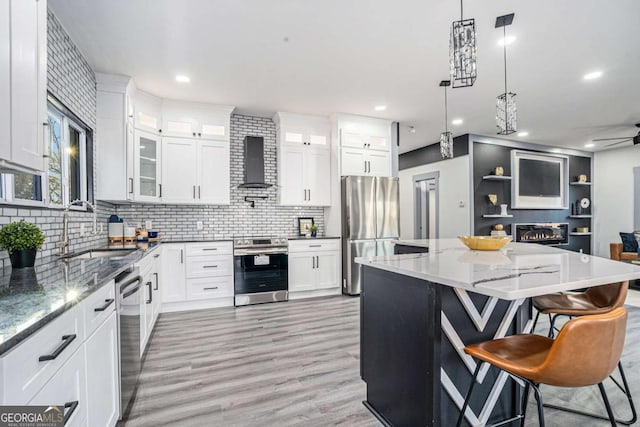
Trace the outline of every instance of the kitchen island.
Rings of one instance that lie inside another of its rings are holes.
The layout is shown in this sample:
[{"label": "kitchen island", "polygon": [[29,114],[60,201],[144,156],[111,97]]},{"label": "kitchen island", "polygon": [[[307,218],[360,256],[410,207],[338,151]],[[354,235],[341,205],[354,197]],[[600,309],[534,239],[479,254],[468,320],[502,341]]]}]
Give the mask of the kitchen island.
[{"label": "kitchen island", "polygon": [[[530,331],[532,326],[532,308],[530,297],[640,278],[640,267],[542,245],[510,242],[503,250],[493,252],[471,251],[456,239],[440,239],[414,243],[428,247],[429,253],[399,255],[355,259],[362,266],[363,284],[361,296],[361,376],[367,386],[367,397],[364,403],[383,424],[398,426],[454,426],[477,362],[464,353],[464,345]],[[481,369],[475,393],[464,416],[470,425],[483,425],[514,417],[520,413],[520,387],[506,374],[486,365]]]}]

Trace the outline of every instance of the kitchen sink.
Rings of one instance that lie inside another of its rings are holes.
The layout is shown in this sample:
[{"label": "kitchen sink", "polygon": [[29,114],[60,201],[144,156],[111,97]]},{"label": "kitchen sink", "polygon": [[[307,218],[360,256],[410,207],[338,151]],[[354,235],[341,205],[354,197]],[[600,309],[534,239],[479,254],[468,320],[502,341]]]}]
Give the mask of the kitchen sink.
[{"label": "kitchen sink", "polygon": [[138,249],[97,249],[95,250],[89,250],[63,256],[64,259],[82,259],[103,258],[107,258],[118,259],[123,258],[137,250]]}]

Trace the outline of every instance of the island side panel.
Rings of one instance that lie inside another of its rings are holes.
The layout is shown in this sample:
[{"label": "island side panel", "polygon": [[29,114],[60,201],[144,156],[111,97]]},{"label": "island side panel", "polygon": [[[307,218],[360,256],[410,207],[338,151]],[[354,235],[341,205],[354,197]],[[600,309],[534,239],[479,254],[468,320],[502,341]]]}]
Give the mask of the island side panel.
[{"label": "island side panel", "polygon": [[440,409],[440,292],[441,286],[409,277],[366,266],[363,266],[363,285],[361,297],[361,376],[367,385],[367,399],[365,403],[370,410],[390,425],[401,426],[442,426],[439,421]]},{"label": "island side panel", "polygon": [[[455,425],[461,405],[470,384],[476,361],[465,354],[463,349],[465,345],[489,340],[528,331],[531,326],[531,305],[530,300],[507,301],[470,292],[443,286],[441,293],[442,315],[442,343],[441,350],[442,374],[441,425]],[[515,416],[520,413],[519,403],[522,389],[505,374],[492,367],[481,372],[480,382],[476,384],[470,404],[471,414],[467,411],[467,423],[462,425],[482,425],[494,423]]]}]

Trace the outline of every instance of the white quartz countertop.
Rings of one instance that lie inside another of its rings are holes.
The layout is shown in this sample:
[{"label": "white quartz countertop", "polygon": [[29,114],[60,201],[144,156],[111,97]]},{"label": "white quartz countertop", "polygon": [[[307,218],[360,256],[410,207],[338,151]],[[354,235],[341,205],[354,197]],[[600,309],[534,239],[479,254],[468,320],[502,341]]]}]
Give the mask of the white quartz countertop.
[{"label": "white quartz countertop", "polygon": [[[355,258],[357,263],[404,275],[507,300],[512,300],[640,278],[640,266],[537,244],[525,243],[510,243],[499,251],[471,251],[457,239],[433,239],[425,241],[430,253]],[[417,241],[412,241],[416,246]]]}]

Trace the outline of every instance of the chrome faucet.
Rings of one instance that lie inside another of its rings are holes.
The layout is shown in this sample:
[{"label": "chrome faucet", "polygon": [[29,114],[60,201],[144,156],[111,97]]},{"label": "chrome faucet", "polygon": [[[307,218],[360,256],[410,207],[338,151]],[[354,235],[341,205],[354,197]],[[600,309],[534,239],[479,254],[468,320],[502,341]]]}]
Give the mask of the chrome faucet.
[{"label": "chrome faucet", "polygon": [[60,255],[63,256],[68,255],[69,251],[69,210],[71,206],[80,205],[84,204],[88,206],[93,214],[93,229],[91,233],[93,235],[99,234],[97,227],[97,211],[96,206],[88,201],[76,199],[70,202],[65,208],[63,216],[63,226],[62,235],[60,240],[57,244],[60,249]]}]

